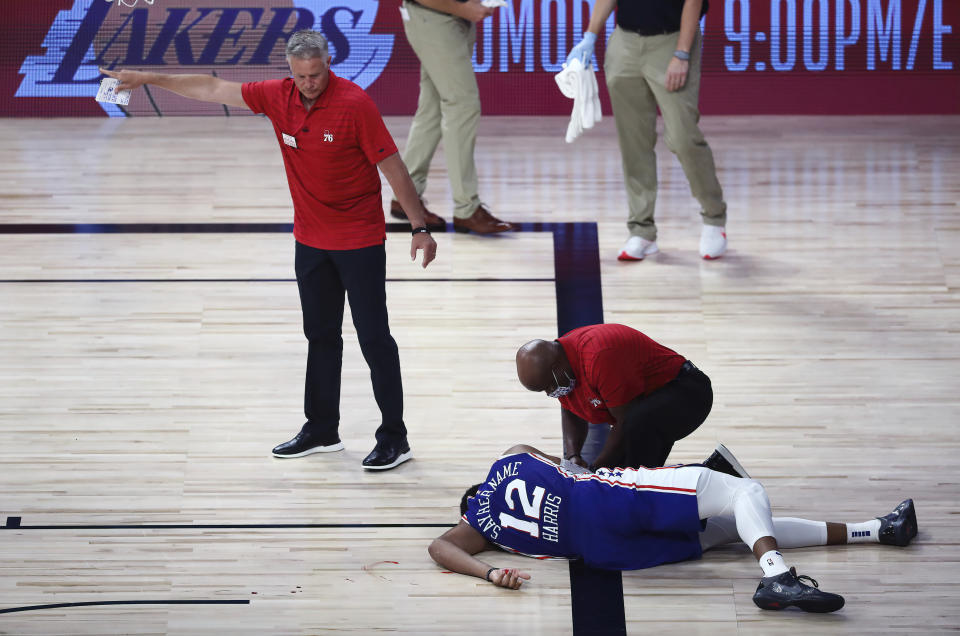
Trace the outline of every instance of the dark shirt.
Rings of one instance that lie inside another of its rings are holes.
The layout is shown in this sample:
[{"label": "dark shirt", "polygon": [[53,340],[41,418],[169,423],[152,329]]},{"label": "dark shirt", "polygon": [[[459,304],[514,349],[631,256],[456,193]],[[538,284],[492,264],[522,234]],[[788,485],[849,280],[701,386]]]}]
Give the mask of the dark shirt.
[{"label": "dark shirt", "polygon": [[[643,35],[656,35],[676,32],[680,30],[682,11],[686,0],[618,0],[618,7],[616,19],[616,24],[623,29]],[[705,15],[709,7],[709,0],[703,0],[701,16]]]}]

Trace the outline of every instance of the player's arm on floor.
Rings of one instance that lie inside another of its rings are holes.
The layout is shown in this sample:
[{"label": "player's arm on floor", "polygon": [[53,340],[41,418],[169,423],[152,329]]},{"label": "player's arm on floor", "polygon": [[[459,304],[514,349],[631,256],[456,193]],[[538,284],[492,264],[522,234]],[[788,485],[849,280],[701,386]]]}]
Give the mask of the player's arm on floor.
[{"label": "player's arm on floor", "polygon": [[514,569],[496,568],[478,559],[474,555],[491,547],[484,536],[461,519],[459,524],[434,540],[429,547],[429,553],[436,563],[451,571],[487,580],[497,586],[518,589],[523,581],[531,578],[528,573]]},{"label": "player's arm on floor", "polygon": [[212,76],[197,74],[167,74],[120,69],[121,70],[109,70],[101,68],[103,74],[119,80],[118,90],[131,90],[147,84],[157,86],[191,99],[228,105],[238,107],[249,108],[242,96],[241,83],[223,80]]}]

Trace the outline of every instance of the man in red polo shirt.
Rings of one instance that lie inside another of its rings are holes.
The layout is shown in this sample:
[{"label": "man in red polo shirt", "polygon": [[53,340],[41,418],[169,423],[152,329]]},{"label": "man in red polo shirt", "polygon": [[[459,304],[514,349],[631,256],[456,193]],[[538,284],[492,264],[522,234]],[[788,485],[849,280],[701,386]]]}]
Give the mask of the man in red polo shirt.
[{"label": "man in red polo shirt", "polygon": [[296,437],[272,449],[274,457],[289,458],[343,449],[338,433],[344,296],[348,298],[362,353],[370,368],[375,397],[382,414],[375,448],[361,463],[366,470],[390,469],[412,457],[403,420],[403,398],[398,349],[389,329],[385,293],[385,224],[378,167],[408,214],[412,229],[411,259],[422,249],[424,268],[433,260],[437,248],[427,228],[424,210],[407,171],[374,103],[360,87],[330,71],[330,56],[325,38],[319,32],[304,30],[291,35],[285,51],[292,78],[240,84],[204,75],[173,75],[122,70],[102,72],[120,80],[118,91],[150,83],[190,98],[241,107],[266,115],[272,121],[284,162],[294,208],[295,265],[303,315],[304,332],[309,343],[305,388],[305,423]]},{"label": "man in red polo shirt", "polygon": [[[682,356],[632,328],[617,324],[600,324],[575,329],[554,341],[534,340],[522,346],[516,356],[518,376],[525,388],[559,398],[562,409],[563,457],[581,466],[588,465],[581,455],[588,432],[588,423],[612,425],[603,448],[591,463],[592,467],[654,467],[664,465],[674,443],[690,434],[705,420],[711,409],[713,397],[710,379]],[[748,476],[722,444],[706,463],[709,468],[737,476]]]}]

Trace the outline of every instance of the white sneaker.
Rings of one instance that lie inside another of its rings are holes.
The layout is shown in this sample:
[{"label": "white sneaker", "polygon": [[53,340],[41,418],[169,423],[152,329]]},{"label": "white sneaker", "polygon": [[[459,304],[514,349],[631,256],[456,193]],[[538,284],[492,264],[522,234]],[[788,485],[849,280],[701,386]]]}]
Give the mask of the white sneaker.
[{"label": "white sneaker", "polygon": [[624,261],[641,261],[647,256],[657,253],[659,250],[655,241],[650,241],[638,236],[631,236],[622,248],[617,260]]},{"label": "white sneaker", "polygon": [[726,252],[727,242],[725,228],[718,226],[704,225],[702,229],[700,241],[700,254],[706,260],[711,260],[720,258]]}]

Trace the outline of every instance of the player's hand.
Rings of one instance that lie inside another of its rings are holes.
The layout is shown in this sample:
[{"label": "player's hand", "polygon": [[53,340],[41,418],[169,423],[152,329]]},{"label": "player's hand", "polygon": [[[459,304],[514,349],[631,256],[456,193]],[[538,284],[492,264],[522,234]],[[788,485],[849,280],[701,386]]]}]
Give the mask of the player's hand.
[{"label": "player's hand", "polygon": [[596,34],[589,31],[583,34],[583,39],[571,50],[566,59],[566,63],[568,66],[573,59],[579,59],[585,69],[589,65],[593,57],[595,44],[597,38]]},{"label": "player's hand", "polygon": [[668,91],[673,92],[680,90],[685,84],[689,69],[689,61],[681,60],[676,57],[672,57],[667,69],[665,79],[665,85]]},{"label": "player's hand", "polygon": [[589,469],[590,468],[586,461],[578,454],[575,455],[568,458],[571,462],[581,467]]},{"label": "player's hand", "polygon": [[513,589],[519,589],[524,580],[530,580],[530,574],[516,569],[503,568],[492,571],[490,575],[490,579],[493,584],[497,586]]},{"label": "player's hand", "polygon": [[469,0],[461,5],[460,17],[461,17],[473,23],[478,23],[496,13],[494,8],[484,6],[480,0]]},{"label": "player's hand", "polygon": [[411,244],[411,260],[415,261],[418,250],[423,250],[422,267],[426,268],[429,263],[433,261],[436,255],[437,244],[429,233],[422,232],[414,235]]},{"label": "player's hand", "polygon": [[122,70],[113,71],[105,69],[101,67],[100,72],[109,77],[114,78],[119,80],[119,84],[116,88],[117,91],[135,89],[147,83],[149,74],[144,72],[129,70]]}]

